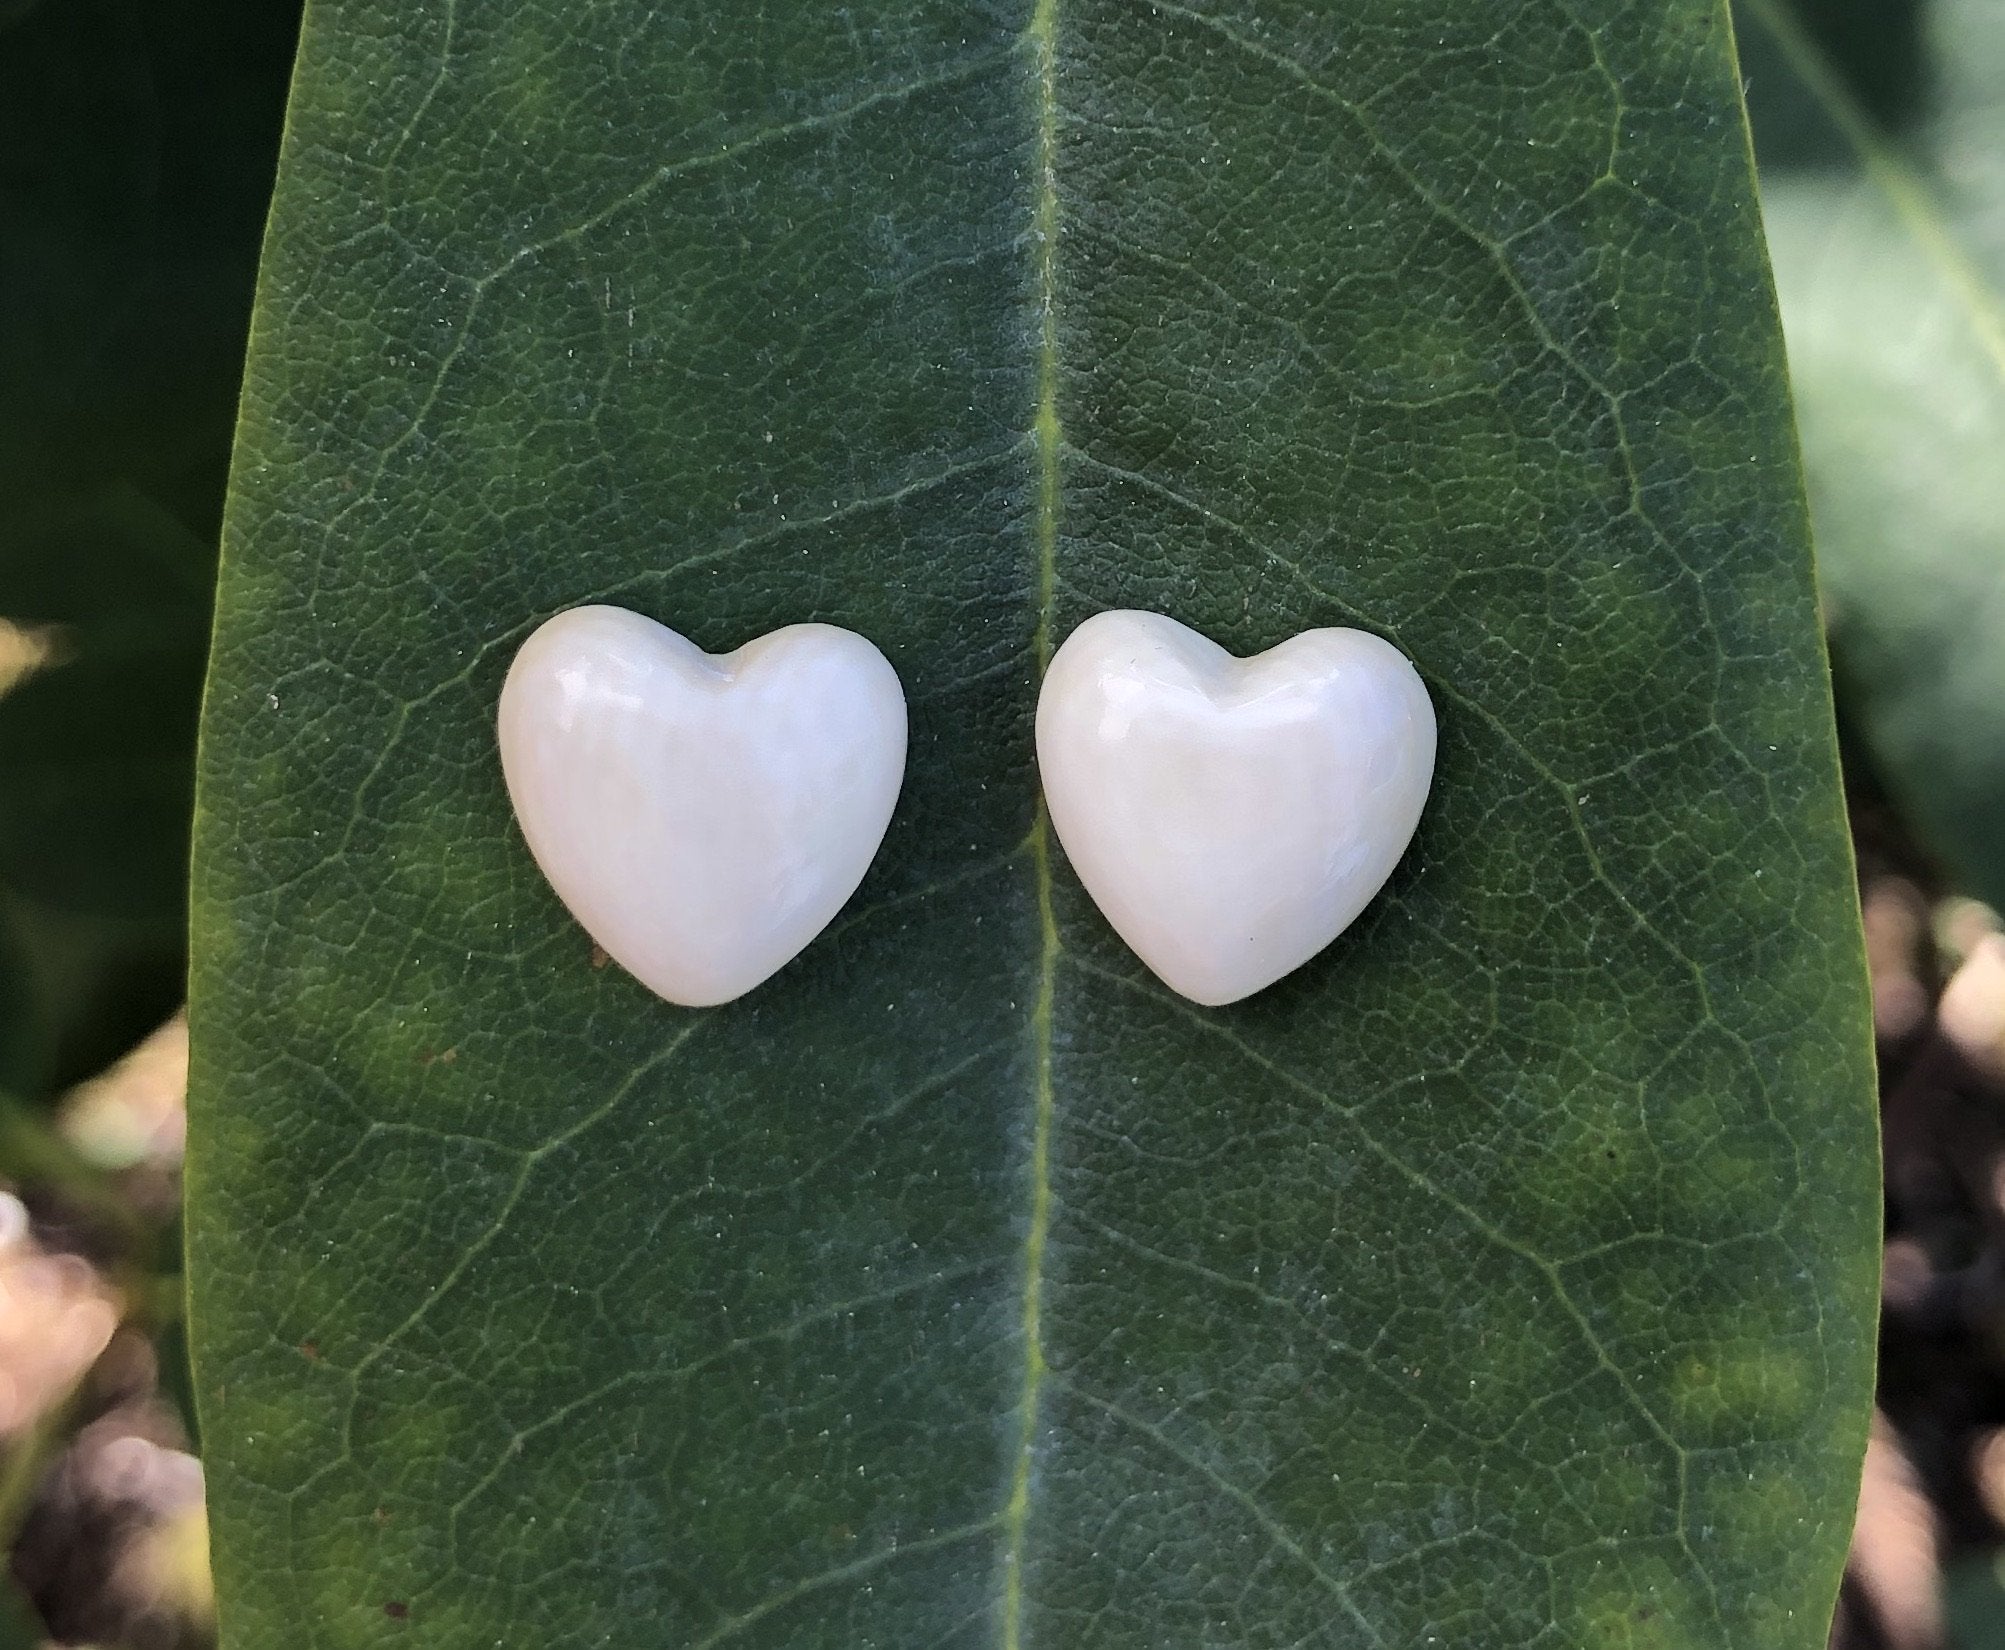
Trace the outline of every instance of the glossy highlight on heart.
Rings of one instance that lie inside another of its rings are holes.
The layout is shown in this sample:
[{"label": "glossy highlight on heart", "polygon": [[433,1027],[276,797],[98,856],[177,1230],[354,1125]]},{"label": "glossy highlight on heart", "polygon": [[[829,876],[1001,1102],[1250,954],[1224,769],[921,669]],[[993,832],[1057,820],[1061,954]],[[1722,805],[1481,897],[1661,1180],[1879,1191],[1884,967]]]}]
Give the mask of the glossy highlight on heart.
[{"label": "glossy highlight on heart", "polygon": [[1050,820],[1078,877],[1122,939],[1167,985],[1199,1005],[1223,1006],[1255,993],[1307,962],[1346,929],[1383,885],[1413,837],[1432,781],[1437,727],[1427,692],[1412,664],[1390,642],[1356,629],[1312,629],[1245,661],[1160,613],[1110,610],[1085,621],[1059,647],[1045,676],[1037,712],[1037,750]]}]

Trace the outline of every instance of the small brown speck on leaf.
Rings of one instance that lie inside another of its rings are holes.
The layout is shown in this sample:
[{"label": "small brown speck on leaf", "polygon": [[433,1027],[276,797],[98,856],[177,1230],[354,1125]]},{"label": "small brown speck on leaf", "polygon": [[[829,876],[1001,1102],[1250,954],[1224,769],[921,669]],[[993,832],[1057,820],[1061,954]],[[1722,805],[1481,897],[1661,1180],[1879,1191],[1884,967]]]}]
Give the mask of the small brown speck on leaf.
[{"label": "small brown speck on leaf", "polygon": [[591,948],[590,965],[595,970],[604,969],[610,962],[610,955],[605,949],[595,943]]},{"label": "small brown speck on leaf", "polygon": [[320,1357],[320,1349],[316,1340],[306,1339],[300,1343],[298,1349],[301,1355],[310,1362],[317,1362]]},{"label": "small brown speck on leaf", "polygon": [[410,1611],[409,1604],[403,1601],[393,1600],[384,1602],[383,1613],[390,1619],[400,1621],[405,1620],[409,1617]]},{"label": "small brown speck on leaf", "polygon": [[373,1511],[372,1516],[373,1521],[380,1527],[386,1525],[391,1521],[392,1515],[387,1509],[378,1505]]}]

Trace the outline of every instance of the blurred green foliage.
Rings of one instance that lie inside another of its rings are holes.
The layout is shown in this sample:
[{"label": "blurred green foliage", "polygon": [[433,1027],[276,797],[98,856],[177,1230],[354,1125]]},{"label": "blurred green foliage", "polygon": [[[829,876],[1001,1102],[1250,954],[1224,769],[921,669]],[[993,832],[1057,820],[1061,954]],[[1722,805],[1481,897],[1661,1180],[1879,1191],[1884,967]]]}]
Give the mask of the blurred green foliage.
[{"label": "blurred green foliage", "polygon": [[[1925,118],[1935,82],[1927,27],[1927,0],[1786,0],[1789,16],[1827,61],[1849,100],[1875,125],[1890,132],[1909,131]],[[1850,165],[1853,159],[1841,133],[1834,128],[1826,98],[1806,82],[1757,6],[1738,0],[1737,19],[1745,88],[1760,161],[1772,174],[1778,170]]]},{"label": "blurred green foliage", "polygon": [[246,328],[297,19],[293,7],[265,0],[15,0],[0,10],[0,619],[50,636],[55,661],[0,698],[0,1093],[43,1099],[109,1063],[169,1012],[183,992],[186,858],[194,740],[218,531]]},{"label": "blurred green foliage", "polygon": [[[105,1067],[166,1016],[184,992],[186,865],[195,729],[238,380],[297,21],[297,7],[269,0],[0,0],[0,645],[0,713],[0,1174],[38,1202],[49,1195],[162,1281],[151,1293],[170,1300],[176,1261],[172,1228],[132,1241],[144,1225],[39,1116],[63,1089]],[[42,1426],[10,1447],[0,1538],[10,1541],[64,1429]],[[0,1587],[0,1650],[46,1636],[12,1583]],[[27,634],[49,652],[49,663],[9,688],[7,660]],[[159,1351],[168,1388],[185,1387],[185,1349],[171,1320]]]},{"label": "blurred green foliage", "polygon": [[1877,5],[1741,0],[1743,50],[1763,178],[1764,205],[1787,333],[1842,712],[1878,776],[1963,889],[2005,906],[2005,9],[1992,0],[1938,0],[1924,12],[1908,0]]},{"label": "blurred green foliage", "polygon": [[[1742,54],[1802,436],[1841,711],[1856,748],[1961,886],[1997,905],[2005,902],[2005,9],[1992,0],[1739,0]],[[1948,1566],[1944,1597],[1948,1642],[1966,1650],[2005,1646],[2005,1577],[1994,1554],[1971,1554]]]}]

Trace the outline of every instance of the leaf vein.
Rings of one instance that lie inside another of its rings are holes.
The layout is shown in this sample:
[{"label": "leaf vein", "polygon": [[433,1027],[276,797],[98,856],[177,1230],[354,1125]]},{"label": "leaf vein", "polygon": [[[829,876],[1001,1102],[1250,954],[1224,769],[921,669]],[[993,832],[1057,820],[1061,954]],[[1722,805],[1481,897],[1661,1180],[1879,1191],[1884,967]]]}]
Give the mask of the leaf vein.
[{"label": "leaf vein", "polygon": [[[1009,1495],[1002,1512],[1003,1554],[1001,1637],[1003,1650],[1021,1650],[1023,1642],[1024,1571],[1039,1420],[1040,1389],[1046,1370],[1042,1338],[1043,1265],[1052,1204],[1050,1154],[1054,1115],[1053,1044],[1057,962],[1061,948],[1054,907],[1051,829],[1047,809],[1040,795],[1029,840],[1039,925],[1038,973],[1029,1025],[1033,1068],[1028,1230],[1025,1238],[1020,1330],[1023,1361],[1019,1423]],[[1036,401],[1033,429],[1037,485],[1033,513],[1033,536],[1037,554],[1037,618],[1032,647],[1040,680],[1053,653],[1059,527],[1061,430],[1058,405],[1057,248],[1059,221],[1057,185],[1058,123],[1057,0],[1038,0],[1025,36],[1032,49],[1036,157],[1031,222],[1037,300]]]},{"label": "leaf vein", "polygon": [[1347,1121],[1368,1152],[1416,1189],[1451,1210],[1485,1241],[1532,1266],[1543,1277],[1557,1305],[1573,1324],[1588,1352],[1609,1376],[1631,1410],[1667,1452],[1675,1468],[1677,1491],[1674,1520],[1680,1547],[1711,1598],[1712,1609],[1725,1627],[1712,1579],[1691,1543],[1688,1511],[1690,1450],[1660,1419],[1613,1356],[1567,1285],[1557,1263],[1500,1227],[1385,1144],[1363,1122],[1355,1107],[1349,1106],[1252,1045],[1223,1023],[1198,1013],[1179,998],[1076,956],[1073,966],[1170,1010],[1219,1040],[1274,1077]]},{"label": "leaf vein", "polygon": [[992,1533],[998,1520],[992,1517],[909,1541],[897,1542],[861,1558],[828,1569],[796,1581],[730,1617],[689,1646],[689,1650],[711,1650],[744,1632],[775,1612],[803,1597],[883,1569],[902,1558],[912,1557],[958,1545]]},{"label": "leaf vein", "polygon": [[1371,1619],[1362,1611],[1344,1580],[1328,1571],[1288,1528],[1252,1494],[1174,1440],[1157,1425],[1115,1401],[1094,1393],[1069,1377],[1055,1377],[1071,1395],[1146,1438],[1243,1509],[1277,1548],[1296,1561],[1336,1602],[1373,1645],[1383,1647],[1386,1642]]}]

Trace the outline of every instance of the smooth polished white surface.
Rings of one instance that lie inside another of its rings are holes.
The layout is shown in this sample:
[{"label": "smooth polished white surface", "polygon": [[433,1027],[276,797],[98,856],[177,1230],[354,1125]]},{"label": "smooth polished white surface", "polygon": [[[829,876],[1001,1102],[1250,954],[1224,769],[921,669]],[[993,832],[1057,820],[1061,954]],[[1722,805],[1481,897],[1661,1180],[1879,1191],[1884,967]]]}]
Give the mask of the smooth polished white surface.
[{"label": "smooth polished white surface", "polygon": [[1245,998],[1299,967],[1336,938],[1385,882],[1413,835],[1432,780],[1436,722],[1424,685],[1409,660],[1387,641],[1355,629],[1314,629],[1243,662],[1196,632],[1160,614],[1111,610],[1085,621],[1060,646],[1046,674],[1037,711],[1037,750],[1050,819],[1079,878],[1121,937],[1166,984],[1192,1001],[1214,1007]]},{"label": "smooth polished white surface", "polygon": [[533,633],[515,656],[500,698],[498,733],[504,777],[531,853],[573,915],[607,953],[663,998],[690,1007],[722,1004],[751,990],[795,956],[827,925],[859,885],[886,831],[902,782],[907,734],[905,700],[895,671],[876,647],[853,632],[822,624],[790,625],[715,657],[654,621],[623,609],[590,605],[558,614]]}]

